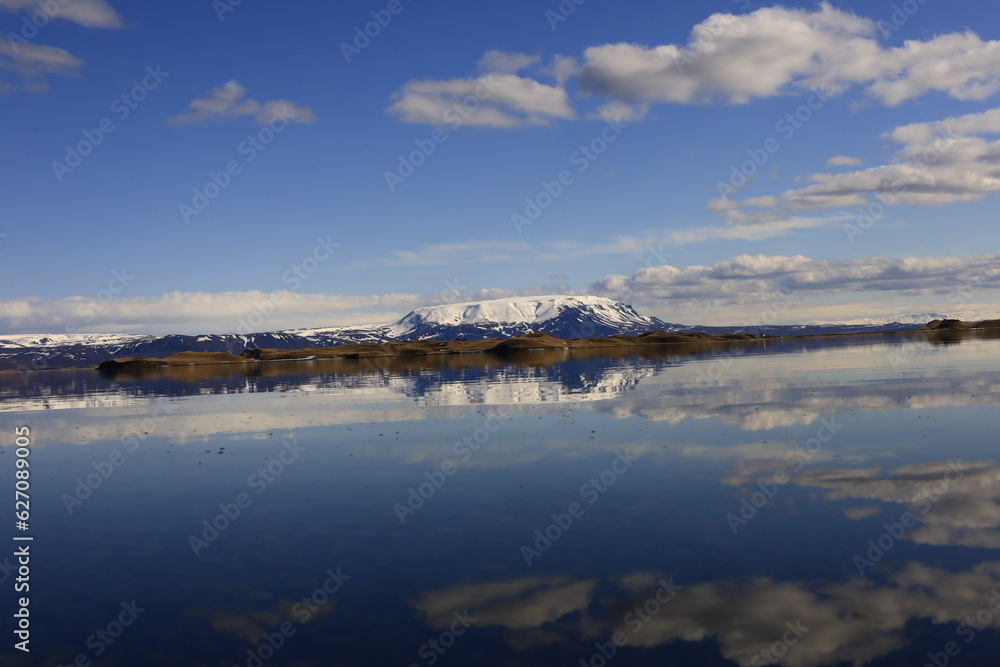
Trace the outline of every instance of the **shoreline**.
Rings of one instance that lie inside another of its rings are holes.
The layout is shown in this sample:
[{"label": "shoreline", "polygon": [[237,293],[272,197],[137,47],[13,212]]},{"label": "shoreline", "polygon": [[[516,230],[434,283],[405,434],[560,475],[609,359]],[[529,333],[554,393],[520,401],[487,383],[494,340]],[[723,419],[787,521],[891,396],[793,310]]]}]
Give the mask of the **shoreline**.
[{"label": "shoreline", "polygon": [[587,350],[592,351],[638,348],[678,348],[725,343],[745,343],[908,334],[927,334],[939,340],[931,342],[956,342],[969,333],[991,331],[1000,336],[1000,320],[988,320],[978,323],[966,323],[955,320],[936,320],[926,325],[905,331],[809,334],[785,336],[734,333],[726,334],[648,332],[638,336],[617,335],[601,338],[561,339],[546,333],[531,333],[504,339],[494,338],[478,340],[426,341],[391,341],[384,343],[351,343],[327,347],[288,349],[248,349],[239,354],[224,352],[181,352],[165,357],[112,357],[97,365],[52,367],[32,369],[2,369],[0,373],[20,373],[47,370],[95,370],[112,373],[137,370],[215,365],[237,365],[279,362],[343,359],[348,360],[445,357],[480,355],[499,357],[522,352]]}]

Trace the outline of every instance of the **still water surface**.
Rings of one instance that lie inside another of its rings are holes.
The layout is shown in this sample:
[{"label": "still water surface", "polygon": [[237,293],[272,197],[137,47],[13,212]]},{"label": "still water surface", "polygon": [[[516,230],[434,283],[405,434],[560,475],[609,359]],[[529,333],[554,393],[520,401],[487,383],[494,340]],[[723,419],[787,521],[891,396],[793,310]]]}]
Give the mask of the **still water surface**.
[{"label": "still water surface", "polygon": [[[530,353],[515,357],[273,363],[251,367],[195,367],[107,377],[90,370],[0,376],[1,489],[14,489],[14,428],[31,429],[31,654],[13,650],[13,594],[6,594],[2,665],[381,665],[859,665],[996,665],[1000,643],[1000,451],[997,446],[1000,339],[885,336],[707,346],[689,351]],[[0,559],[4,590],[13,588],[12,547]]]}]

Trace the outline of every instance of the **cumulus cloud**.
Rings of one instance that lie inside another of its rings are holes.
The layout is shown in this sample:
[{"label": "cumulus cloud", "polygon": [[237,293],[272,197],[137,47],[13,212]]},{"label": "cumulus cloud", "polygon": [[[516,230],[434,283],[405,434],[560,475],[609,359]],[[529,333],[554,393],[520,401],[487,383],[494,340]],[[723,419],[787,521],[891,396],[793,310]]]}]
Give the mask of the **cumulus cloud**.
[{"label": "cumulus cloud", "polygon": [[651,47],[623,42],[586,48],[579,78],[584,91],[638,107],[664,103],[691,104],[721,102],[735,104],[819,87],[835,95],[854,85],[864,85],[867,94],[886,105],[894,105],[936,90],[960,99],[985,99],[1000,90],[1000,49],[997,42],[987,42],[972,33],[942,35],[926,41],[908,41],[901,47],[886,49],[879,44],[877,22],[834,8],[824,1],[816,11],[775,6],[759,9],[746,15],[715,14],[693,28],[687,45],[668,44]]},{"label": "cumulus cloud", "polygon": [[[469,125],[504,127],[546,124],[554,118],[574,118],[564,86],[569,77],[578,78],[582,94],[601,99],[592,117],[628,122],[642,120],[656,104],[743,104],[760,99],[820,89],[833,96],[858,87],[866,97],[891,107],[934,91],[961,100],[985,100],[1000,91],[1000,41],[984,40],[971,31],[945,34],[888,48],[881,43],[887,31],[878,21],[843,11],[823,1],[816,10],[770,6],[745,14],[718,13],[693,26],[686,43],[650,45],[621,42],[586,47],[580,59],[559,55],[547,72],[559,82],[554,88],[513,74],[540,61],[538,56],[490,51],[479,61],[480,72],[509,75],[507,99],[484,101]],[[442,114],[479,85],[474,79],[455,79],[446,81],[412,80],[396,93],[390,111],[404,121],[442,125]]]},{"label": "cumulus cloud", "polygon": [[572,61],[558,58],[549,72],[556,77],[558,83],[554,86],[542,83],[532,78],[519,76],[515,73],[539,62],[540,56],[489,50],[478,62],[479,78],[471,79],[433,80],[410,80],[392,96],[393,104],[386,110],[404,122],[456,127],[461,125],[504,128],[532,125],[547,125],[556,119],[571,119],[576,117],[562,81],[573,67]]},{"label": "cumulus cloud", "polygon": [[124,27],[121,17],[105,0],[61,0],[49,3],[41,3],[36,0],[0,0],[0,8],[4,8],[13,13],[20,12],[31,15],[39,13],[52,20],[67,20],[88,28],[120,28]]},{"label": "cumulus cloud", "polygon": [[427,80],[415,80],[407,83],[392,96],[394,101],[387,111],[404,122],[437,125],[459,125],[501,128],[548,125],[555,119],[571,119],[576,117],[564,88],[544,84],[532,79],[510,74],[491,73],[477,79]]},{"label": "cumulus cloud", "polygon": [[187,113],[168,118],[166,122],[171,125],[180,126],[198,123],[219,121],[246,116],[253,117],[257,124],[262,126],[276,120],[305,124],[317,121],[312,109],[288,100],[281,99],[262,102],[246,97],[247,89],[236,80],[231,80],[220,86],[206,91],[203,96],[192,101],[189,105]]},{"label": "cumulus cloud", "polygon": [[[666,263],[670,256],[636,238],[622,237],[611,243],[592,246],[574,244],[533,246],[511,241],[509,246],[481,243],[431,245],[414,252],[400,251],[383,261],[414,267],[462,262],[539,261],[547,257],[578,258],[599,254],[636,253],[647,258],[629,275],[610,274],[580,289],[570,289],[566,284],[536,285],[520,288],[482,288],[468,296],[473,299],[552,294],[589,294],[614,298],[680,322],[704,325],[702,303],[712,301],[711,315],[729,325],[746,323],[748,317],[777,309],[782,321],[854,319],[868,316],[871,309],[884,318],[885,306],[862,302],[831,304],[828,297],[845,293],[863,300],[873,296],[920,299],[917,312],[927,312],[927,296],[954,297],[968,310],[992,311],[989,304],[968,303],[970,293],[1000,288],[1000,256],[898,258],[814,259],[804,256],[741,255],[709,265],[674,266]],[[70,325],[82,333],[117,331],[129,333],[218,333],[235,330],[238,318],[274,309],[266,324],[267,330],[391,321],[429,301],[421,295],[393,293],[367,296],[305,295],[289,291],[213,293],[168,293],[160,296],[136,297],[101,294],[46,300],[32,297],[0,302],[0,330],[8,334],[69,332]],[[808,313],[797,305],[808,298],[827,298]],[[684,307],[692,311],[683,318],[678,317]],[[942,309],[954,310],[951,302]]]},{"label": "cumulus cloud", "polygon": [[[779,217],[790,212],[826,210],[849,207],[881,207],[900,205],[940,205],[978,201],[990,194],[1000,191],[1000,140],[990,141],[981,135],[1000,133],[1000,108],[931,122],[904,125],[884,134],[882,138],[901,145],[888,164],[847,172],[813,174],[807,177],[814,184],[788,190],[776,195],[762,196],[738,200],[722,197],[709,202],[709,208],[718,211],[731,223],[742,223],[757,217]],[[842,156],[829,159],[828,164],[851,164]]]},{"label": "cumulus cloud", "polygon": [[667,264],[643,268],[630,276],[610,275],[590,284],[589,291],[594,294],[629,301],[681,301],[713,298],[738,303],[763,301],[773,298],[775,294],[834,294],[846,292],[889,292],[905,295],[947,295],[970,285],[983,289],[1000,288],[1000,264],[994,255],[979,255],[963,258],[958,257],[890,258],[879,257],[844,260],[825,259],[815,260],[802,255],[788,256],[748,255],[744,254],[706,266],[696,265],[680,268]]},{"label": "cumulus cloud", "polygon": [[973,137],[978,135],[1000,133],[1000,108],[994,108],[983,112],[948,118],[933,122],[914,123],[898,127],[887,133],[882,137],[898,144],[920,146],[929,144],[938,138],[950,138]]}]

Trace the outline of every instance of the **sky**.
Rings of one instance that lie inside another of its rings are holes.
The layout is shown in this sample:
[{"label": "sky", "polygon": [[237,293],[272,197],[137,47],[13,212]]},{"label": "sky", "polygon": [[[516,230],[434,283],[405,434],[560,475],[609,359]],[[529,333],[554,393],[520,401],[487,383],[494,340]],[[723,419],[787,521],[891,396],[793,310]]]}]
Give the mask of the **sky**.
[{"label": "sky", "polygon": [[414,307],[522,295],[595,295],[618,299],[669,322],[722,325],[855,320],[918,313],[1000,318],[1000,235],[995,224],[1000,177],[1000,30],[992,5],[966,0],[810,2],[591,0],[301,2],[69,0],[0,0],[0,85],[3,205],[0,209],[0,334],[103,332],[198,334],[232,332],[250,318],[264,330],[394,321]]}]

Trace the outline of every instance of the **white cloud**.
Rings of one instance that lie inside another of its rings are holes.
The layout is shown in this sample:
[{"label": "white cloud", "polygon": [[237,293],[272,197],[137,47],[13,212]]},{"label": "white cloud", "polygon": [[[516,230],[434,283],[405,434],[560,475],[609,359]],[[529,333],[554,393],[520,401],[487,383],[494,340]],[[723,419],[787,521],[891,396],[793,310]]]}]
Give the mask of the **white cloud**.
[{"label": "white cloud", "polygon": [[182,126],[196,123],[217,121],[246,116],[252,116],[257,123],[262,126],[274,120],[285,120],[296,123],[311,123],[316,121],[316,117],[311,108],[302,106],[294,102],[282,99],[263,102],[246,98],[247,89],[236,80],[230,80],[221,86],[209,90],[201,97],[196,99],[189,104],[189,112],[168,118],[166,123],[177,126]]},{"label": "white cloud", "polygon": [[747,15],[715,14],[693,28],[688,44],[681,46],[671,44],[649,47],[626,43],[608,44],[585,49],[580,82],[585,91],[627,103],[670,103],[685,104],[714,102],[745,103],[755,98],[785,94],[793,84],[803,88],[807,77],[816,72],[821,60],[847,50],[860,39],[874,31],[871,22],[823,4],[819,11],[812,12],[779,7],[763,8]]},{"label": "white cloud", "polygon": [[866,88],[872,96],[891,107],[931,91],[943,92],[958,100],[984,100],[1000,91],[1000,41],[984,41],[972,32],[940,35],[925,42],[909,39],[903,46],[881,52],[878,64],[879,72],[876,80]]},{"label": "white cloud", "polygon": [[104,0],[59,0],[55,2],[41,3],[36,0],[0,0],[0,8],[4,8],[11,12],[23,12],[29,15],[41,14],[48,19],[58,19],[67,20],[88,28],[122,28],[124,25],[118,13]]},{"label": "white cloud", "polygon": [[841,155],[832,157],[827,160],[826,165],[830,167],[847,166],[860,166],[863,162],[862,158]]},{"label": "white cloud", "polygon": [[392,96],[393,104],[386,110],[404,122],[456,127],[460,125],[500,128],[547,125],[555,119],[572,119],[577,116],[570,104],[566,90],[560,86],[551,86],[532,79],[511,74],[489,73],[477,79],[427,80],[411,80]]},{"label": "white cloud", "polygon": [[[722,198],[709,202],[709,208],[722,212],[724,218],[732,222],[740,222],[759,214],[766,218],[797,211],[817,211],[848,207],[867,207],[879,198],[878,207],[901,205],[938,205],[979,201],[991,193],[1000,192],[1000,140],[989,141],[980,135],[1000,132],[1000,108],[934,122],[904,125],[884,134],[883,138],[903,145],[892,157],[890,163],[864,169],[835,173],[820,173],[808,175],[812,185],[791,189],[776,195],[737,200]],[[829,160],[846,164],[840,156]],[[749,209],[765,209],[756,212]]]},{"label": "white cloud", "polygon": [[[0,92],[9,92],[21,87],[34,92],[46,90],[49,86],[45,81],[46,75],[54,75],[70,77],[76,77],[84,64],[83,60],[60,48],[29,43],[17,44],[4,38],[0,43]],[[12,83],[3,75],[4,71],[14,74],[19,81],[19,85]]]},{"label": "white cloud", "polygon": [[[554,118],[576,118],[564,89],[569,78],[577,77],[583,94],[603,98],[590,117],[630,122],[644,119],[655,104],[745,104],[756,99],[801,94],[816,88],[837,96],[855,87],[879,103],[892,107],[934,91],[961,100],[985,100],[1000,91],[1000,41],[984,40],[973,32],[949,33],[888,48],[880,42],[883,30],[875,20],[844,11],[823,2],[814,10],[771,6],[741,15],[719,12],[692,27],[687,43],[651,45],[620,42],[586,47],[580,60],[558,55],[545,72],[557,80],[555,88],[513,74],[540,61],[540,56],[489,50],[478,63],[481,72],[509,76],[507,98],[486,100],[467,122],[471,125],[502,127],[546,124]],[[406,83],[394,96],[390,112],[407,122],[443,125],[442,115],[482,84],[469,78],[443,81],[415,80]]]},{"label": "white cloud", "polygon": [[[8,32],[6,38],[0,41],[0,94],[21,90],[36,92],[46,91],[50,87],[45,79],[49,75],[77,77],[84,64],[83,60],[61,48],[33,43],[31,39],[50,21],[59,19],[69,21],[88,28],[123,28],[124,24],[115,10],[103,0],[63,0],[59,2],[41,3],[34,0],[0,0],[0,7],[12,13],[22,12],[27,14],[19,28]],[[13,74],[18,82],[12,82],[4,72]],[[31,28],[33,32],[28,33],[26,28]]]},{"label": "white cloud", "polygon": [[284,290],[271,292],[254,291],[209,293],[201,292],[173,292],[151,297],[117,297],[103,303],[95,297],[74,296],[56,300],[30,298],[0,303],[0,330],[9,333],[111,332],[165,334],[172,333],[194,334],[231,332],[237,330],[240,319],[261,313],[272,313],[259,328],[263,330],[279,330],[298,327],[330,326],[393,321],[422,303],[422,296],[414,294],[390,294],[363,296],[317,294],[303,294]]},{"label": "white cloud", "polygon": [[[887,304],[869,302],[872,295],[895,301],[892,312],[902,312],[903,300],[913,301],[908,312],[953,311],[957,304],[945,300],[957,296],[962,309],[993,313],[996,304],[968,301],[973,292],[983,295],[1000,288],[1000,256],[897,258],[871,258],[847,260],[814,259],[804,256],[741,255],[706,266],[675,267],[665,263],[671,256],[642,238],[622,237],[601,246],[574,245],[543,250],[515,243],[505,249],[489,242],[428,246],[416,253],[398,253],[386,261],[412,266],[447,265],[465,258],[474,263],[517,260],[523,251],[525,260],[541,261],[549,251],[557,258],[584,257],[600,253],[640,255],[633,275],[608,275],[578,290],[561,283],[517,288],[483,288],[468,295],[471,300],[554,294],[606,296],[634,304],[642,312],[689,324],[741,324],[782,300],[781,319],[773,322],[815,320],[830,321],[887,315]],[[414,307],[440,302],[441,295],[389,294],[359,296],[328,294],[304,294],[288,291],[214,292],[171,292],[159,296],[117,297],[103,303],[96,297],[75,296],[52,300],[25,298],[0,303],[0,330],[8,334],[94,332],[220,334],[238,329],[239,320],[260,313],[271,313],[257,329],[268,330],[395,321]],[[841,293],[863,301],[831,302],[830,298]],[[713,305],[707,312],[703,305],[708,300]],[[808,299],[820,302],[800,304]]]},{"label": "white cloud", "polygon": [[588,285],[589,293],[636,303],[691,302],[712,298],[716,303],[741,304],[768,302],[778,294],[827,296],[842,293],[873,293],[884,292],[900,295],[947,295],[970,286],[983,290],[1000,288],[1000,263],[993,254],[967,257],[886,258],[882,257],[841,260],[825,259],[815,260],[802,255],[790,256],[749,255],[745,254],[707,266],[696,265],[680,268],[666,264],[643,268],[630,276],[610,275]]},{"label": "white cloud", "polygon": [[983,40],[971,32],[941,35],[925,41],[910,40],[900,47],[885,49],[878,43],[876,22],[835,8],[825,2],[815,11],[774,6],[760,9],[746,15],[715,14],[693,28],[687,45],[642,46],[623,42],[586,48],[580,76],[583,90],[623,104],[646,105],[661,103],[690,104],[724,103],[737,104],[818,87],[837,95],[854,85],[863,85],[867,94],[886,105],[896,105],[935,90],[961,100],[982,100],[1000,91],[1000,42]]},{"label": "white cloud", "polygon": [[528,55],[521,53],[510,53],[497,50],[491,50],[486,52],[477,65],[478,71],[482,74],[514,74],[536,63],[542,58],[538,55]]},{"label": "white cloud", "polygon": [[948,138],[970,137],[985,134],[993,134],[1000,133],[1000,108],[994,108],[982,112],[947,118],[940,121],[918,123],[914,123],[898,127],[882,136],[884,138],[899,144],[919,146],[930,144],[934,139],[942,137]]}]

